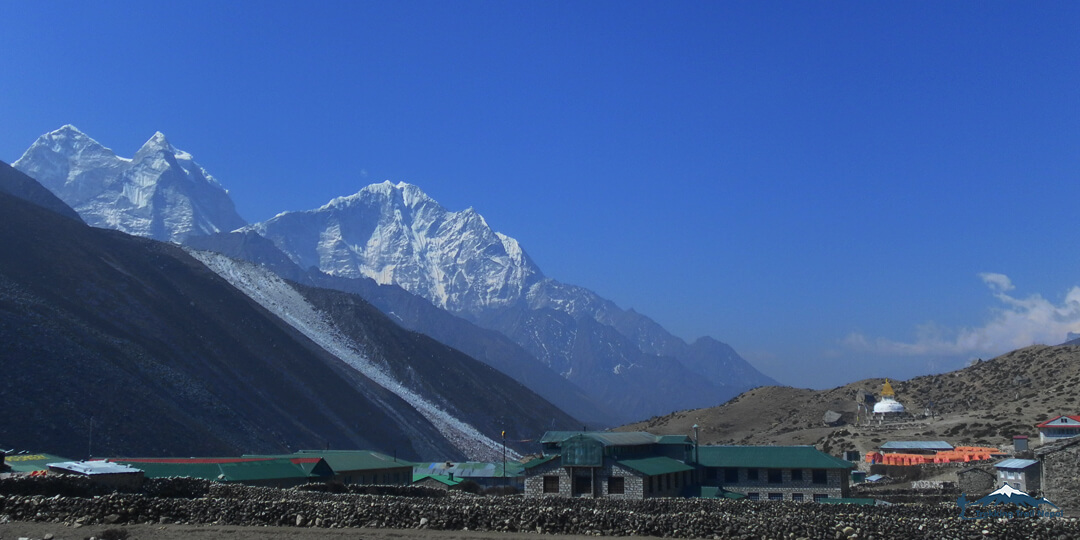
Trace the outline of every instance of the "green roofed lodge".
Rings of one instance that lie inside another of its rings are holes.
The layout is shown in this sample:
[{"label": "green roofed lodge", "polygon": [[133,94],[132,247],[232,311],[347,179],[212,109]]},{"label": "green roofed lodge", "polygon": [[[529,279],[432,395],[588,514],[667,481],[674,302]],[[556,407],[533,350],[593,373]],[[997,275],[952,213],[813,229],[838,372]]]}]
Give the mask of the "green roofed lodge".
[{"label": "green roofed lodge", "polygon": [[644,432],[583,432],[547,432],[540,441],[543,456],[525,464],[525,495],[531,497],[574,497],[639,499],[659,497],[715,497],[814,502],[849,497],[851,463],[821,452],[810,446],[698,446],[687,436],[659,436]]}]

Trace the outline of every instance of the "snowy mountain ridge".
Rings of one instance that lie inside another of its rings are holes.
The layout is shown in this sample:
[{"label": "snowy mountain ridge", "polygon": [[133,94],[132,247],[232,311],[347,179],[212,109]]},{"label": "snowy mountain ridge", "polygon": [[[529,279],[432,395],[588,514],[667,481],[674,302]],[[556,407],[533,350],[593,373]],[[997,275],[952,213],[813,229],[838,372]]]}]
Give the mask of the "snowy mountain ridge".
[{"label": "snowy mountain ridge", "polygon": [[194,161],[190,153],[175,148],[161,132],[157,132],[130,158],[120,157],[70,124],[40,137],[12,166],[36,179],[77,211],[88,224],[167,241],[179,242],[188,236],[234,230],[246,223],[236,212],[232,200],[218,181]]},{"label": "snowy mountain ridge", "polygon": [[524,296],[528,286],[543,277],[538,267],[529,259],[516,240],[493,231],[482,217],[471,208],[455,212],[448,211],[416,186],[402,182],[395,184],[388,181],[365,187],[355,194],[336,198],[315,210],[282,213],[267,221],[246,227],[274,242],[302,268],[315,267],[330,275],[353,278],[368,277],[381,284],[395,284],[453,312],[472,312],[513,304]]},{"label": "snowy mountain ridge", "polygon": [[[40,181],[92,225],[175,242],[224,230],[261,236],[304,273],[313,269],[334,278],[374,280],[377,284],[395,286],[477,326],[503,334],[539,362],[627,421],[678,410],[716,405],[752,387],[777,383],[743,360],[730,346],[707,337],[688,344],[642,314],[621,308],[584,287],[561,283],[545,276],[516,239],[495,231],[474,208],[450,212],[416,185],[390,181],[369,185],[350,195],[335,198],[313,210],[283,212],[266,221],[246,226],[236,213],[227,191],[186,152],[174,148],[162,133],[155,133],[131,159],[120,157],[70,125],[40,137],[14,166]],[[407,299],[400,306],[382,304],[384,312],[409,311]]]}]

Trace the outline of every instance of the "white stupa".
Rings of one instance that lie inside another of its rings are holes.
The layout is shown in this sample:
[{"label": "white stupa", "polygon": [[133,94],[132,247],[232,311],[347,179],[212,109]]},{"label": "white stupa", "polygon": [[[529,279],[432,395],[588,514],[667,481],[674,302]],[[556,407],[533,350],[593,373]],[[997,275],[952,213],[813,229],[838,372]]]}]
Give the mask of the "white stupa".
[{"label": "white stupa", "polygon": [[880,421],[905,416],[907,412],[904,406],[895,399],[895,392],[887,378],[881,392],[881,400],[874,404],[873,410],[874,416]]}]

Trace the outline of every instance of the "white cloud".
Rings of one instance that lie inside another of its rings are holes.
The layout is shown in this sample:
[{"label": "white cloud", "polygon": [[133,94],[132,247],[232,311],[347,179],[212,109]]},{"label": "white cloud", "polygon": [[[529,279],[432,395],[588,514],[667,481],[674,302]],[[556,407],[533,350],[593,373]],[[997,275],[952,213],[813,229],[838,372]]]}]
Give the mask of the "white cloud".
[{"label": "white cloud", "polygon": [[919,326],[914,342],[895,341],[884,338],[872,338],[859,333],[852,333],[841,341],[848,350],[869,354],[896,356],[994,356],[1034,344],[1057,344],[1063,342],[1070,332],[1080,332],[1080,287],[1071,288],[1060,305],[1056,305],[1037,294],[1020,299],[1006,293],[1015,287],[1006,275],[994,273],[983,273],[978,275],[1004,306],[995,309],[990,320],[981,327],[952,330],[932,324]]},{"label": "white cloud", "polygon": [[1006,275],[997,273],[981,273],[977,275],[991,288],[999,292],[1005,292],[1014,289],[1010,279]]}]

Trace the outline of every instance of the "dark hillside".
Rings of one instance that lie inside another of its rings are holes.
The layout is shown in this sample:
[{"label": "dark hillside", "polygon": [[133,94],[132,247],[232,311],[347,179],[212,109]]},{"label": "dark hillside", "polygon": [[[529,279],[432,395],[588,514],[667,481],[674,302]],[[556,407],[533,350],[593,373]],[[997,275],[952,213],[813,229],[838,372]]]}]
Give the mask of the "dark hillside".
[{"label": "dark hillside", "polygon": [[61,215],[81,222],[83,221],[75,210],[70,207],[50,191],[35,180],[4,162],[0,161],[0,192],[9,194],[47,209]]},{"label": "dark hillside", "polygon": [[[4,406],[0,421],[3,446],[41,450],[77,458],[88,455],[205,455],[287,451],[300,447],[367,448],[397,452],[404,457],[457,454],[422,418],[397,398],[361,377],[342,378],[340,362],[306,340],[175,246],[86,226],[5,194],[0,194],[0,391]],[[434,436],[410,440],[399,426],[404,422]],[[393,419],[376,403],[391,404],[399,413]],[[93,417],[93,449],[88,437]]]}]

